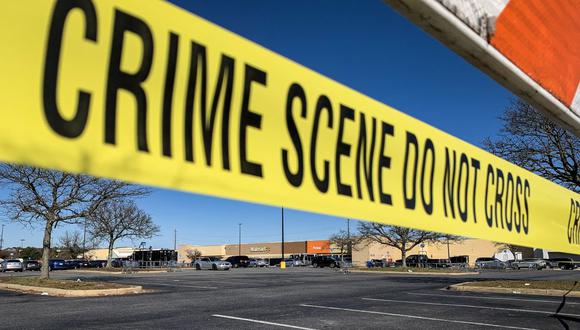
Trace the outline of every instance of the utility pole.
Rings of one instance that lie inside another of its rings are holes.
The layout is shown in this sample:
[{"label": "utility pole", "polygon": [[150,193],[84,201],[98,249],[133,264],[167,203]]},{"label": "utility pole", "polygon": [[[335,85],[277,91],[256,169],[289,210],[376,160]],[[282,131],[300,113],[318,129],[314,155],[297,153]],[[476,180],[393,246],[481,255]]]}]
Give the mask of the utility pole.
[{"label": "utility pole", "polygon": [[241,256],[241,231],[242,223],[238,223],[239,227],[239,237],[238,252],[238,256]]},{"label": "utility pole", "polygon": [[177,247],[176,243],[177,231],[178,230],[174,229],[174,251],[175,251],[177,250],[176,245]]},{"label": "utility pole", "polygon": [[83,260],[86,260],[86,254],[85,256],[86,250],[86,231],[87,221],[86,217],[84,221],[83,238]]},{"label": "utility pole", "polygon": [[25,239],[20,239],[21,244],[20,246],[20,250],[18,251],[18,255],[20,258],[22,253],[23,247],[23,241],[24,243]]},{"label": "utility pole", "polygon": [[284,209],[282,206],[281,211],[281,236],[282,234],[281,243],[281,247],[282,261],[283,263],[285,255],[284,242]]},{"label": "utility pole", "polygon": [[351,254],[351,259],[352,257],[352,249],[350,235],[350,220],[351,219],[347,218],[347,254]]},{"label": "utility pole", "polygon": [[0,250],[4,249],[3,248],[3,237],[4,229],[5,225],[3,223],[1,226],[0,241]]}]

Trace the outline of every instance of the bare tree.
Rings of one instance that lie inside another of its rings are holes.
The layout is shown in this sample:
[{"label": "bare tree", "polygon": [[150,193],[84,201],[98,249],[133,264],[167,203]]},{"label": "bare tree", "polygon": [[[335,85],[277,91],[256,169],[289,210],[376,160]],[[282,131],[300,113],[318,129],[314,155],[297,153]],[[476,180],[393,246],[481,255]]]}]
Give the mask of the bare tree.
[{"label": "bare tree", "polygon": [[451,243],[458,243],[462,242],[466,239],[465,237],[448,234],[442,234],[442,238],[438,241],[443,244],[446,244],[448,257],[449,259],[451,258],[450,247]]},{"label": "bare tree", "polygon": [[506,110],[502,117],[503,127],[499,135],[496,139],[487,138],[484,142],[484,146],[491,152],[515,164],[576,192],[580,192],[580,139],[554,123],[534,108],[520,100],[515,100]]},{"label": "bare tree", "polygon": [[42,224],[44,228],[41,279],[49,278],[49,261],[51,246],[52,231],[60,224],[78,224],[82,219],[90,214],[104,202],[115,199],[142,196],[148,193],[147,189],[116,181],[101,179],[85,175],[73,174],[57,171],[3,163],[0,167],[0,182],[8,188],[8,194],[0,202],[10,219],[29,225]]},{"label": "bare tree", "polygon": [[329,239],[330,244],[334,245],[339,249],[341,257],[342,258],[344,254],[348,255],[352,255],[352,250],[356,243],[356,237],[349,235],[345,230],[340,230],[339,232],[331,235]]},{"label": "bare tree", "polygon": [[112,267],[112,258],[114,243],[120,239],[131,238],[150,238],[158,234],[160,228],[154,224],[151,217],[137,206],[134,202],[117,200],[104,203],[91,214],[88,217],[87,229],[91,236],[100,238],[108,243],[108,250],[107,267]]},{"label": "bare tree", "polygon": [[369,222],[361,222],[358,227],[360,240],[363,241],[372,242],[393,247],[397,249],[401,252],[402,266],[406,268],[406,260],[407,252],[422,243],[434,242],[438,242],[445,238],[445,234],[436,233],[408,228]]},{"label": "bare tree", "polygon": [[196,259],[202,256],[202,252],[197,249],[188,249],[186,252],[186,254],[187,258],[191,260],[192,264]]},{"label": "bare tree", "polygon": [[65,251],[68,258],[75,259],[81,253],[83,253],[82,238],[81,234],[77,231],[70,232],[65,230],[65,233],[59,237],[59,245],[60,249]]}]

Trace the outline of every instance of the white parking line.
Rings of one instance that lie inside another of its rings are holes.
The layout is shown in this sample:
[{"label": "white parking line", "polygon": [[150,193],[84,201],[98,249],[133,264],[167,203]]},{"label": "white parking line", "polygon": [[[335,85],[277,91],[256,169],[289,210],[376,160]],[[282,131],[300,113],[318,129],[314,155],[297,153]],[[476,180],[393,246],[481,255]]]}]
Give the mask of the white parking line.
[{"label": "white parking line", "polygon": [[137,285],[145,286],[149,285],[154,286],[162,286],[181,287],[193,288],[206,289],[218,289],[218,287],[206,286],[185,285],[179,285],[160,283],[151,282],[147,282],[145,283],[138,283]]},{"label": "white parking line", "polygon": [[226,315],[214,314],[211,316],[216,317],[230,319],[249,322],[276,326],[281,327],[297,329],[311,330],[315,330],[316,329],[290,325],[288,324],[277,323],[264,321],[252,319],[236,317]]},{"label": "white parking line", "polygon": [[[547,311],[534,310],[522,309],[511,308],[493,307],[477,305],[453,304],[442,303],[424,302],[411,301],[401,300],[385,299],[371,298],[362,298],[363,300],[374,301],[392,302],[399,303],[413,304],[422,305],[447,306],[455,307],[472,308],[481,309],[500,310],[516,312],[533,313],[551,315],[556,315],[555,312]],[[580,317],[580,314],[558,313],[557,315],[576,317]]]},{"label": "white parking line", "polygon": [[481,326],[490,327],[503,328],[508,329],[531,330],[538,330],[533,328],[518,327],[514,326],[508,326],[493,324],[477,322],[446,319],[419,316],[417,315],[402,314],[382,312],[365,310],[335,307],[315,305],[304,304],[300,304],[300,306],[307,307],[324,309],[345,311],[371,314],[391,316],[397,317],[417,319],[443,322],[465,324]]},{"label": "white parking line", "polygon": [[[409,295],[425,296],[442,297],[462,298],[475,299],[501,300],[514,301],[532,302],[543,303],[549,303],[560,304],[562,300],[556,301],[558,300],[552,300],[530,299],[520,299],[516,298],[496,297],[478,296],[464,295],[452,295],[440,294],[418,293],[406,293]],[[567,300],[566,305],[580,305],[580,302],[568,302]]]}]

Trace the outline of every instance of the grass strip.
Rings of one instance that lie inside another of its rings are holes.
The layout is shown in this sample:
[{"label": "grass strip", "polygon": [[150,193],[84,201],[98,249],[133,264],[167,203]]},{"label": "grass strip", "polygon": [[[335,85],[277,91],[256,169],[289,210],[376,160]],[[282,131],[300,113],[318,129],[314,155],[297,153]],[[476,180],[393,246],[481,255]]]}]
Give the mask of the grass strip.
[{"label": "grass strip", "polygon": [[130,286],[115,283],[103,282],[82,281],[70,280],[44,279],[40,279],[39,277],[17,276],[13,276],[9,277],[4,277],[0,278],[0,283],[14,284],[27,286],[62,289],[69,290],[90,290],[109,289],[126,288]]}]

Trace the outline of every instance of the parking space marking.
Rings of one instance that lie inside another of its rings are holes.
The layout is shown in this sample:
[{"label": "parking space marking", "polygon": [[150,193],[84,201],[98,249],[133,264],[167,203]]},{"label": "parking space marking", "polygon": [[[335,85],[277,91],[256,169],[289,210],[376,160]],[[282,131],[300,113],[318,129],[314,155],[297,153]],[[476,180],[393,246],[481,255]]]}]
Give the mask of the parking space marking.
[{"label": "parking space marking", "polygon": [[550,315],[556,315],[576,317],[580,317],[580,314],[561,313],[557,313],[549,311],[532,310],[526,309],[508,308],[496,307],[482,306],[459,304],[440,303],[426,302],[411,301],[405,300],[383,299],[375,298],[360,298],[368,301],[375,301],[390,302],[412,304],[423,305],[442,306],[457,307],[470,308],[481,309],[500,310],[516,312],[532,313]]},{"label": "parking space marking", "polygon": [[258,320],[245,318],[236,317],[232,316],[218,314],[214,314],[211,316],[216,317],[230,319],[249,322],[275,326],[289,328],[297,329],[310,330],[315,330],[314,328],[310,328],[291,325],[287,324],[277,323],[265,321]]},{"label": "parking space marking", "polygon": [[378,315],[391,316],[405,318],[417,319],[442,322],[475,325],[479,326],[501,328],[508,329],[531,330],[537,330],[539,329],[513,326],[509,326],[493,324],[477,322],[437,318],[414,315],[383,312],[357,309],[335,307],[327,306],[304,304],[300,304],[300,306],[305,307],[318,308],[323,309],[345,311],[360,313],[374,314]]},{"label": "parking space marking", "polygon": [[178,287],[176,288],[183,287],[191,288],[208,289],[218,289],[218,287],[206,286],[185,285],[168,284],[164,283],[163,283],[148,282],[144,283],[138,283],[138,285],[144,286],[148,285],[155,286],[165,286]]},{"label": "parking space marking", "polygon": [[[475,299],[501,300],[512,301],[532,302],[543,303],[548,303],[561,304],[562,300],[553,300],[531,299],[521,299],[517,298],[497,297],[478,296],[462,295],[452,295],[440,294],[418,293],[406,293],[409,295],[425,296],[442,297],[462,298]],[[566,301],[566,305],[580,305],[580,302],[572,302]]]}]

